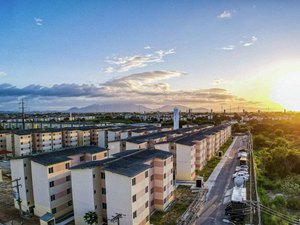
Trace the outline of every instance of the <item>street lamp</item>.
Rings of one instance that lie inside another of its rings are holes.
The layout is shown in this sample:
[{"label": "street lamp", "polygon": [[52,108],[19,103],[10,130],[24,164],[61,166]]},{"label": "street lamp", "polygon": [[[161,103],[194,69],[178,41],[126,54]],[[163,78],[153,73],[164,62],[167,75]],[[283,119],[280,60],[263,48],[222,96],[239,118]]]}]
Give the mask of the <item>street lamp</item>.
[{"label": "street lamp", "polygon": [[227,219],[223,219],[222,222],[227,223],[229,223],[234,225],[236,224]]}]

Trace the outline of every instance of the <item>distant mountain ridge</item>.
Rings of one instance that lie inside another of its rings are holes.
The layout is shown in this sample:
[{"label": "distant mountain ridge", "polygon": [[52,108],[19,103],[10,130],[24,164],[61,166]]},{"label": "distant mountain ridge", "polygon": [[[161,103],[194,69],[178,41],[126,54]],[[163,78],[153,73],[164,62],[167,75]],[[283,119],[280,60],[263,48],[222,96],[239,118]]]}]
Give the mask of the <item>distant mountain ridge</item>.
[{"label": "distant mountain ridge", "polygon": [[[175,106],[179,108],[181,112],[186,112],[191,108],[181,105],[167,105],[154,109],[149,108],[141,105],[135,104],[129,104],[125,103],[127,104],[94,104],[83,107],[73,107],[64,112],[81,113],[86,113],[107,112],[154,112],[158,111],[163,112],[172,112]],[[209,110],[205,108],[196,108],[191,110],[193,111],[191,112],[208,112]]]}]

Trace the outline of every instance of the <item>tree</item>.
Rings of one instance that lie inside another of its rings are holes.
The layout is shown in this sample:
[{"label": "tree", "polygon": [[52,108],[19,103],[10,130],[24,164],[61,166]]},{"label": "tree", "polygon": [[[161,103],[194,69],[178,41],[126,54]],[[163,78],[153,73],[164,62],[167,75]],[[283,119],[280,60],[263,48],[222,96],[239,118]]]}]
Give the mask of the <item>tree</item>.
[{"label": "tree", "polygon": [[88,225],[92,225],[97,223],[98,221],[98,217],[96,213],[97,212],[90,211],[88,212],[84,215],[84,220]]}]

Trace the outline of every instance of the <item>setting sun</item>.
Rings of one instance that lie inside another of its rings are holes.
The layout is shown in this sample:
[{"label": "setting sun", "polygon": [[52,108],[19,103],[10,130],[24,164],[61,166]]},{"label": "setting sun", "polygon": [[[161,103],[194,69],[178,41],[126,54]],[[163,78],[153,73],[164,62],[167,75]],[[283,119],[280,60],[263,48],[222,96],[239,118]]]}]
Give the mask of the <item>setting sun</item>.
[{"label": "setting sun", "polygon": [[274,84],[271,91],[271,99],[275,102],[281,105],[285,108],[289,110],[298,111],[300,110],[300,72],[298,73],[292,73],[279,77],[277,81],[276,80]]}]

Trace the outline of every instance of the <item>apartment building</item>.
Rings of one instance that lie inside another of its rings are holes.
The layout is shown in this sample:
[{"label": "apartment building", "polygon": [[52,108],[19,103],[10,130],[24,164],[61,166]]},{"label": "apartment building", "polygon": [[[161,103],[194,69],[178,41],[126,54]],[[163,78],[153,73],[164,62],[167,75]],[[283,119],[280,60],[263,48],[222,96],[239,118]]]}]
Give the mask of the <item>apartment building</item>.
[{"label": "apartment building", "polygon": [[62,141],[63,147],[74,147],[78,146],[78,133],[76,128],[66,128],[62,129]]},{"label": "apartment building", "polygon": [[72,198],[71,175],[70,168],[90,161],[103,159],[107,157],[107,150],[103,148],[95,146],[84,146],[57,151],[22,157],[15,158],[11,160],[12,178],[21,178],[20,181],[22,185],[20,188],[22,203],[22,207],[24,211],[33,211],[34,215],[41,217],[47,213],[51,214],[55,217],[56,221],[73,215],[73,203]]},{"label": "apartment building", "polygon": [[78,142],[78,146],[87,146],[91,145],[91,129],[87,127],[81,127],[83,128],[78,128],[77,130]]},{"label": "apartment building", "polygon": [[155,144],[155,148],[171,152],[175,154],[174,159],[174,164],[175,174],[176,180],[194,180],[196,175],[196,170],[201,170],[206,165],[207,161],[217,154],[217,152],[227,140],[231,135],[231,126],[227,125],[221,125],[208,129],[207,129],[192,133],[187,133],[184,135],[170,139],[168,141]]},{"label": "apartment building", "polygon": [[111,158],[79,165],[71,168],[73,201],[74,207],[74,214],[75,224],[84,224],[83,217],[87,211],[95,211],[98,216],[98,223],[106,222],[113,224],[110,220],[118,213],[125,214],[121,224],[150,224],[149,219],[151,213],[155,210],[165,210],[170,203],[174,200],[173,165],[173,154],[171,153],[159,150],[141,150],[139,149],[126,151],[116,154]]},{"label": "apartment building", "polygon": [[33,133],[29,130],[22,130],[20,131],[14,131],[14,133],[7,134],[6,137],[6,147],[8,151],[12,152],[14,156],[21,156],[31,154],[33,150],[32,145],[32,137],[31,133]]},{"label": "apartment building", "polygon": [[62,148],[62,134],[61,130],[55,129],[49,129],[47,130],[37,130],[33,131],[32,135],[32,139],[33,143],[32,146],[34,151],[40,152],[44,152],[57,150]]},{"label": "apartment building", "polygon": [[7,150],[6,141],[6,136],[10,134],[6,131],[1,131],[0,134],[0,151]]}]

